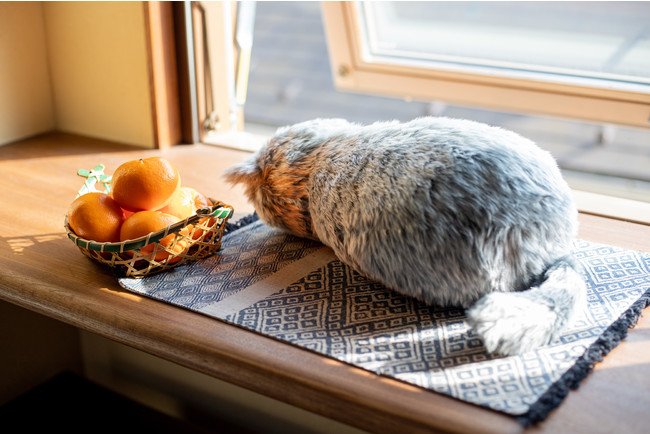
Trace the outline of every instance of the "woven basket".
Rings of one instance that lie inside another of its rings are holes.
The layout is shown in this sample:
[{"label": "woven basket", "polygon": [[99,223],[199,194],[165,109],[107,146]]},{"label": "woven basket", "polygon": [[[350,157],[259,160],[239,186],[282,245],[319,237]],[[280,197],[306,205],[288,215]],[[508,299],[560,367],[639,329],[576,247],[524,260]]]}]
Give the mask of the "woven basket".
[{"label": "woven basket", "polygon": [[[122,276],[138,278],[166,270],[190,261],[207,257],[220,250],[222,238],[228,219],[233,215],[233,207],[211,199],[212,206],[200,209],[193,215],[162,230],[136,239],[113,243],[102,243],[84,239],[76,235],[69,226],[67,215],[64,223],[67,234],[84,255],[113,269],[117,274]],[[175,234],[171,244],[167,247],[157,242],[171,234]],[[154,242],[153,251],[145,253],[141,252],[141,248]],[[183,234],[181,230],[189,225],[193,225],[190,231]],[[174,252],[177,246],[183,246],[182,251]],[[163,259],[156,260],[156,256],[167,256]],[[166,251],[169,255],[157,255]]]}]

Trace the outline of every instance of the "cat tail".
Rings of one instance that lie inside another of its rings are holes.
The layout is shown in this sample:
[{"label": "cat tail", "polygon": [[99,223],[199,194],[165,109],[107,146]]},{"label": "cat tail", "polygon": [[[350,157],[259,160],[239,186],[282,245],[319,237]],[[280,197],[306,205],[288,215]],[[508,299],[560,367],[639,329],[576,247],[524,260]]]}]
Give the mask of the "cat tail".
[{"label": "cat tail", "polygon": [[541,284],[519,292],[493,292],[482,297],[467,313],[470,326],[481,337],[488,352],[507,356],[523,353],[548,344],[557,337],[561,332],[586,305],[586,288],[579,263],[572,256],[564,256],[554,263],[541,275]]}]

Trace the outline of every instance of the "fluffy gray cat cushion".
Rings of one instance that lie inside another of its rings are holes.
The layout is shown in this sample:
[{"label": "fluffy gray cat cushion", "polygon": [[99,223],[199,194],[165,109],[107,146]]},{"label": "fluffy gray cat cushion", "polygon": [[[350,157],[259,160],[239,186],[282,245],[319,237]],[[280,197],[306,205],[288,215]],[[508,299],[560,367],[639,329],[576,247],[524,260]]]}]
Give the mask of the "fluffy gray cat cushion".
[{"label": "fluffy gray cat cushion", "polygon": [[230,182],[244,184],[246,193],[263,222],[299,236],[316,239],[330,247],[341,260],[362,274],[394,290],[438,306],[466,307],[470,324],[483,340],[488,351],[506,355],[521,353],[547,344],[559,334],[585,303],[585,289],[579,267],[571,256],[571,242],[577,232],[577,211],[569,189],[551,155],[514,132],[467,120],[427,117],[406,123],[386,122],[363,126],[338,119],[317,119],[279,129],[274,137],[249,159],[229,169],[224,175]]}]

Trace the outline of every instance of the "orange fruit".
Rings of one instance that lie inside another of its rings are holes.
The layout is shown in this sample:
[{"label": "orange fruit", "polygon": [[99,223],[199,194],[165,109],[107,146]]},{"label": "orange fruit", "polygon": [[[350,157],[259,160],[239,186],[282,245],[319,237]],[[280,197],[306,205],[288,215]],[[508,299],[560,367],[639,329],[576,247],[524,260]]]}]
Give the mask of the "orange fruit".
[{"label": "orange fruit", "polygon": [[165,206],[180,187],[180,174],[170,162],[160,156],[128,161],[119,166],[112,175],[112,195],[122,208],[128,211],[157,210]]},{"label": "orange fruit", "polygon": [[210,205],[210,200],[195,189],[190,187],[182,187],[176,191],[167,205],[159,210],[159,211],[176,216],[181,219],[189,217],[195,213],[197,209]]},{"label": "orange fruit", "polygon": [[[189,187],[181,187],[175,194],[169,204],[159,211],[174,215],[182,219],[189,217],[194,214],[198,209],[212,205],[211,201],[204,195],[193,188]],[[188,225],[187,228],[193,239],[198,239],[203,233],[204,229],[196,228],[192,234],[193,225]],[[210,225],[214,219],[208,217],[199,220],[199,223],[206,226]]]},{"label": "orange fruit", "polygon": [[[206,217],[199,220],[199,224],[206,227],[211,227],[214,223],[216,218],[212,217]],[[194,232],[191,234],[191,238],[195,240],[200,238],[203,234],[205,230],[197,226],[198,227],[194,228]],[[202,240],[207,242],[209,238],[206,237],[206,239]],[[192,229],[191,227],[190,230]]]},{"label": "orange fruit", "polygon": [[107,194],[98,192],[91,192],[80,196],[71,203],[68,210],[68,223],[76,235],[85,239],[100,242],[120,242],[120,230],[124,220],[124,216],[122,210],[117,202]]},{"label": "orange fruit", "polygon": [[[157,211],[140,211],[134,213],[123,222],[120,232],[120,241],[132,240],[160,230],[181,220],[175,216]],[[181,237],[174,243],[176,235],[171,233],[157,242],[171,250],[176,254],[183,252],[187,246],[187,241]],[[165,250],[160,250],[155,255],[154,259],[159,262],[163,261],[169,257],[170,253]],[[141,254],[145,255],[152,254],[155,247],[154,243],[150,243],[140,249]],[[182,258],[175,257],[169,261],[170,264],[176,262]],[[188,232],[185,227],[180,233],[187,236]],[[133,256],[133,251],[126,251],[128,255]]]}]

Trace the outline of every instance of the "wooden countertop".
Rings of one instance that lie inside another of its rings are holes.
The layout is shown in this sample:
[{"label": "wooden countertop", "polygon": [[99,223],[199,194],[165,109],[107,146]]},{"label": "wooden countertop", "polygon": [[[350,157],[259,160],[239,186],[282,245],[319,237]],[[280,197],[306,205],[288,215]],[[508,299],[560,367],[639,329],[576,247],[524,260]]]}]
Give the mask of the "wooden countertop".
[{"label": "wooden countertop", "polygon": [[[81,168],[90,169],[101,162],[110,174],[121,162],[145,156],[163,155],[179,168],[184,183],[234,206],[237,218],[253,211],[240,189],[224,184],[220,178],[222,170],[247,157],[244,152],[207,145],[181,145],[165,150],[147,150],[64,134],[55,133],[0,147],[0,198],[0,299],[128,345],[203,373],[372,432],[523,432],[522,427],[510,417],[374,374],[197,313],[127,292],[120,288],[110,272],[83,256],[66,236],[63,227],[64,214],[83,181],[75,172]],[[641,432],[645,427],[646,413],[650,404],[650,321],[646,314],[624,342],[612,352],[542,425],[528,429],[532,432]],[[650,226],[582,214],[580,238],[650,252]]]}]

